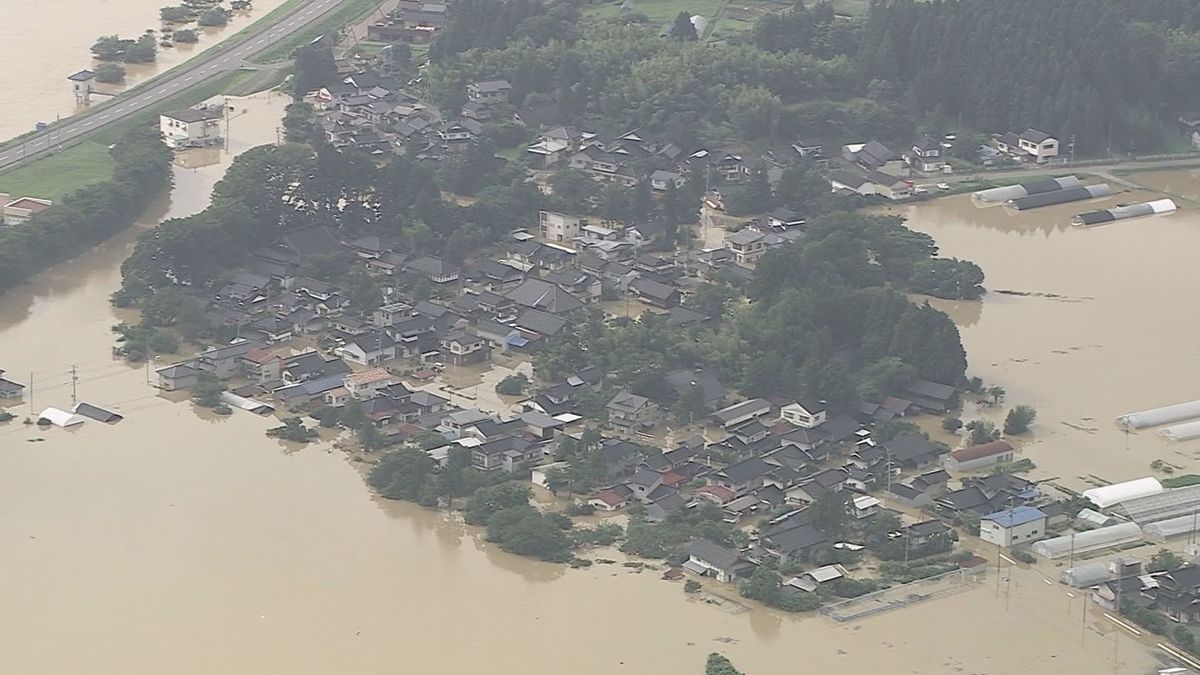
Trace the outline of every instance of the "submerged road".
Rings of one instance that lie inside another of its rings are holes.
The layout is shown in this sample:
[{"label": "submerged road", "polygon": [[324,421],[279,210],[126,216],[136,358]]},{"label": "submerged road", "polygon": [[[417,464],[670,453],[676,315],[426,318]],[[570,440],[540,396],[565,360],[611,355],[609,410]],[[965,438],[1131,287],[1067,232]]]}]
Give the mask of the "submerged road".
[{"label": "submerged road", "polygon": [[86,134],[128,117],[221,73],[239,69],[252,57],[269,48],[274,42],[302,29],[341,5],[346,0],[302,0],[296,8],[273,19],[259,21],[251,25],[244,35],[229,38],[230,44],[210,50],[176,67],[148,85],[118,96],[85,112],[53,125],[44,132],[0,145],[0,169],[8,168],[60,146],[72,142]]}]

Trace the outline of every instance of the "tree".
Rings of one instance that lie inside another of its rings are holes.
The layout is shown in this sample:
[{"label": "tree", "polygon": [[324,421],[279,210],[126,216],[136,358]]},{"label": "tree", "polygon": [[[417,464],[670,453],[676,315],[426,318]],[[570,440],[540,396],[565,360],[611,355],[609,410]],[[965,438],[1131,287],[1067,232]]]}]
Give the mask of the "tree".
[{"label": "tree", "polygon": [[197,20],[198,25],[208,27],[221,27],[227,25],[229,18],[227,11],[219,7],[213,7],[202,12],[199,16]]},{"label": "tree", "polygon": [[780,588],[782,584],[782,579],[779,573],[764,566],[759,566],[749,580],[742,584],[739,591],[745,597],[757,600],[767,605],[775,605],[780,595]]},{"label": "tree", "polygon": [[970,445],[980,445],[999,439],[1000,433],[992,422],[988,420],[972,420],[966,424],[964,428],[969,432],[968,441]]},{"label": "tree", "polygon": [[114,83],[123,81],[126,75],[126,70],[122,65],[115,63],[102,63],[95,68],[95,77],[98,82],[105,83]]},{"label": "tree", "polygon": [[195,11],[188,7],[184,6],[168,6],[160,9],[160,17],[163,22],[168,23],[177,23],[189,21],[196,16]]},{"label": "tree", "polygon": [[524,393],[529,384],[529,379],[523,374],[518,373],[507,376],[499,381],[495,388],[498,393],[511,396],[518,396]]},{"label": "tree", "polygon": [[702,585],[697,581],[692,579],[685,580],[684,589],[685,593],[691,594],[698,593],[702,589]]},{"label": "tree", "polygon": [[[553,562],[565,562],[571,558],[571,541],[556,517],[561,514],[543,515],[526,503],[501,509],[490,515],[487,524],[487,540],[501,544],[501,548],[512,553],[534,557]],[[565,520],[569,528],[570,519]]]},{"label": "tree", "polygon": [[1004,421],[1003,429],[1005,434],[1009,435],[1013,435],[1025,433],[1036,418],[1037,412],[1032,406],[1022,404],[1016,406],[1009,411]]},{"label": "tree", "polygon": [[199,38],[198,34],[195,30],[189,29],[182,29],[172,32],[172,41],[179,43],[189,44],[198,42]]},{"label": "tree", "polygon": [[847,531],[850,520],[847,495],[837,492],[829,492],[818,497],[808,509],[809,518],[814,527],[831,539],[835,539],[841,536]]},{"label": "tree", "polygon": [[963,427],[963,423],[961,419],[953,416],[947,416],[942,421],[941,427],[947,431],[956,432]]},{"label": "tree", "polygon": [[705,671],[705,675],[742,675],[741,671],[737,670],[729,660],[729,659],[722,655],[716,652],[708,654]]},{"label": "tree", "polygon": [[1147,570],[1152,573],[1171,571],[1178,569],[1183,566],[1185,561],[1177,554],[1165,548],[1152,555],[1148,565]]},{"label": "tree", "polygon": [[349,276],[347,286],[347,297],[351,308],[363,315],[369,314],[382,305],[384,301],[383,292],[375,280],[365,270],[356,269]]},{"label": "tree", "polygon": [[469,499],[466,506],[465,519],[469,524],[486,525],[493,514],[501,510],[517,506],[527,505],[531,495],[529,486],[515,481],[510,481],[479,489]]},{"label": "tree", "polygon": [[678,41],[697,41],[699,36],[688,12],[682,10],[676,17],[669,32],[671,39]]},{"label": "tree", "polygon": [[367,481],[384,498],[411,501],[417,501],[422,489],[430,479],[434,468],[434,461],[423,451],[413,448],[402,448],[384,456],[372,470]]},{"label": "tree", "polygon": [[950,299],[977,299],[983,295],[984,274],[979,266],[972,262],[951,258],[933,258],[915,263],[909,282],[911,290],[936,297]]},{"label": "tree", "polygon": [[192,388],[192,399],[197,405],[208,408],[213,408],[221,404],[220,395],[224,390],[223,384],[217,376],[208,372],[202,372],[197,375],[195,383]]},{"label": "tree", "polygon": [[728,305],[736,295],[732,288],[725,284],[705,282],[697,286],[688,304],[697,311],[714,318],[720,318],[724,315]]},{"label": "tree", "polygon": [[125,50],[124,57],[124,61],[132,63],[137,63],[152,62],[156,60],[157,46],[157,42],[152,34],[146,33],[141,36],[130,46]]},{"label": "tree", "polygon": [[322,41],[317,44],[311,44],[297,50],[294,62],[293,87],[293,96],[296,100],[300,100],[309,92],[337,82],[337,69],[333,56],[332,49],[326,45],[326,41]]}]

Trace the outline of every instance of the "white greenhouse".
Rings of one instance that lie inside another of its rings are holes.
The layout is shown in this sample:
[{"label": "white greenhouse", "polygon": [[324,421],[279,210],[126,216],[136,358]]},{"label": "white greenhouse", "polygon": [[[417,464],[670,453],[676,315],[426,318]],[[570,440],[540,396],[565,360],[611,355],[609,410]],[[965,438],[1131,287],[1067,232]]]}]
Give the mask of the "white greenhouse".
[{"label": "white greenhouse", "polygon": [[1135,523],[1123,523],[1116,525],[1035,542],[1032,546],[1032,551],[1036,554],[1051,559],[1067,557],[1074,551],[1076,555],[1136,542],[1142,539],[1142,529]]},{"label": "white greenhouse", "polygon": [[1200,531],[1200,514],[1191,514],[1157,522],[1146,526],[1144,531],[1147,538],[1159,542],[1163,542],[1172,537]]},{"label": "white greenhouse", "polygon": [[1083,497],[1089,500],[1100,510],[1109,508],[1124,501],[1163,492],[1164,488],[1156,478],[1146,477],[1134,480],[1086,490],[1082,493]]},{"label": "white greenhouse", "polygon": [[1197,400],[1128,414],[1118,417],[1116,421],[1118,425],[1131,429],[1138,429],[1180,422],[1195,418],[1200,418],[1200,400]]}]

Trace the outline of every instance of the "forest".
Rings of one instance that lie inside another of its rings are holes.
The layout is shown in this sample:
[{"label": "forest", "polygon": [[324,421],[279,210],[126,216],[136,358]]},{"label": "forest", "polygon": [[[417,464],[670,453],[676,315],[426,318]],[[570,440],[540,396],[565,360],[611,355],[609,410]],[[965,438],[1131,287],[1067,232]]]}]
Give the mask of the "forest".
[{"label": "forest", "polygon": [[1018,131],[1032,125],[1065,139],[1074,136],[1080,154],[1151,150],[1161,145],[1175,118],[1200,103],[1195,83],[1200,77],[1200,9],[1185,0],[1150,0],[1133,3],[1114,0],[971,0],[875,3],[865,17],[838,16],[829,1],[808,5],[799,0],[790,11],[761,18],[744,44],[661,37],[662,29],[635,12],[607,20],[582,18],[571,3],[550,3],[542,16],[530,11],[531,0],[495,2],[472,19],[459,10],[433,44],[427,78],[430,98],[446,111],[461,105],[466,82],[503,76],[513,84],[513,104],[555,102],[583,127],[610,132],[644,127],[684,146],[793,141],[799,135],[846,142],[870,138],[906,143],[918,132],[950,129],[981,132]]}]

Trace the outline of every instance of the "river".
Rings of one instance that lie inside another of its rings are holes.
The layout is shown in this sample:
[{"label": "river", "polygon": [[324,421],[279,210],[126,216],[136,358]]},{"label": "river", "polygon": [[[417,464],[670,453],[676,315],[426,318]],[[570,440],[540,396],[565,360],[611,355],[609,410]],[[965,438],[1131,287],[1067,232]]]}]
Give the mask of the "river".
[{"label": "river", "polygon": [[[0,141],[34,130],[36,121],[49,122],[78,112],[67,76],[80,70],[95,67],[89,48],[99,36],[114,34],[135,39],[147,29],[161,30],[159,8],[173,3],[162,0],[57,0],[52,3],[42,1],[0,0],[0,59],[9,75],[0,79]],[[205,50],[282,4],[283,0],[254,0],[252,11],[235,13],[225,28],[200,28],[201,38],[198,43],[159,50],[156,64],[128,64],[125,87],[132,86]],[[99,84],[100,91],[115,92],[123,87]],[[96,96],[93,103],[103,101],[104,97]]]}]

